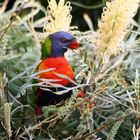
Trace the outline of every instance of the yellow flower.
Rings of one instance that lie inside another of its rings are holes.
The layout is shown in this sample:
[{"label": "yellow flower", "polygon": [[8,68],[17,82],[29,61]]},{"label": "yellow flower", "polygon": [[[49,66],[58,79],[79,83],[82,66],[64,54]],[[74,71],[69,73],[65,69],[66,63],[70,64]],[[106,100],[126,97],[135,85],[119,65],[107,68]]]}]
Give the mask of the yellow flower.
[{"label": "yellow flower", "polygon": [[96,54],[97,56],[102,58],[103,59],[103,63],[107,63],[108,62],[111,55],[117,55],[120,51],[120,45],[124,38],[126,34],[127,30],[131,23],[133,16],[135,15],[139,5],[140,1],[140,0],[113,0],[110,2],[108,2],[107,1],[106,6],[103,10],[102,16],[100,21],[99,24],[99,30],[97,31],[97,35],[96,46],[97,46],[96,50]]},{"label": "yellow flower", "polygon": [[65,0],[60,0],[58,4],[57,5],[56,0],[48,0],[49,6],[48,4],[47,15],[47,22],[44,27],[45,31],[49,34],[59,31],[69,31],[70,29],[70,25],[72,16],[70,14],[71,9],[72,9],[70,5],[70,2],[66,2],[65,4]]}]

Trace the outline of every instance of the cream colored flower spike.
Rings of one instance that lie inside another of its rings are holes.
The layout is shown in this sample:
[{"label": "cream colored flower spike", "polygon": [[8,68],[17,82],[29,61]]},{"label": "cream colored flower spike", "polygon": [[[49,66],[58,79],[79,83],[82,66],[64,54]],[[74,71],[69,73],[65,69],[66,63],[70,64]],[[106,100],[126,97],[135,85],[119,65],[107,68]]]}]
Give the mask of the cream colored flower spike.
[{"label": "cream colored flower spike", "polygon": [[65,4],[65,0],[60,0],[58,4],[57,5],[56,0],[48,0],[49,6],[48,4],[47,13],[47,22],[44,27],[45,31],[45,33],[46,31],[48,35],[49,34],[59,31],[69,31],[70,29],[70,25],[72,17],[70,14],[71,9],[72,9],[69,2],[66,2]]},{"label": "cream colored flower spike", "polygon": [[139,6],[140,0],[112,0],[111,2],[107,2],[106,6],[103,10],[103,13],[101,19],[99,23],[99,29],[97,32],[97,36],[96,45],[97,47],[96,52],[97,56],[103,59],[103,63],[107,63],[108,62],[111,55],[117,55],[120,51],[120,46],[126,34],[128,28],[131,24],[132,19],[133,17],[136,13]]}]

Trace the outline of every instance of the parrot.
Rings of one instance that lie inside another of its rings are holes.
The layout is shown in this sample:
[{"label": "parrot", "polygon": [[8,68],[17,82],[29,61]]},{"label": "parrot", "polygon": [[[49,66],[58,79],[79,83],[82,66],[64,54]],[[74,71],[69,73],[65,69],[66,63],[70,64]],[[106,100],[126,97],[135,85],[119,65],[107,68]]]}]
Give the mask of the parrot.
[{"label": "parrot", "polygon": [[[77,49],[79,48],[79,44],[71,33],[63,31],[59,31],[51,34],[48,36],[46,38],[41,48],[41,61],[38,65],[35,71],[39,73],[36,77],[35,83],[39,83],[42,82],[41,79],[49,79],[54,80],[52,83],[61,85],[65,87],[73,87],[74,85],[70,80],[60,77],[59,74],[64,75],[71,79],[71,80],[75,80],[74,76],[74,72],[68,61],[65,57],[64,55],[67,50],[70,49]],[[66,100],[71,97],[72,93],[72,91],[71,90],[67,92],[60,95],[61,94],[56,94],[53,92],[58,92],[64,90],[64,88],[60,87],[48,87],[49,90],[46,90],[41,87],[42,86],[38,86],[34,88],[35,96],[36,94],[36,99],[35,114],[41,114],[42,110],[40,109],[44,106],[55,105]],[[40,72],[42,71],[47,70],[51,69],[53,69],[52,70],[45,72]]]}]

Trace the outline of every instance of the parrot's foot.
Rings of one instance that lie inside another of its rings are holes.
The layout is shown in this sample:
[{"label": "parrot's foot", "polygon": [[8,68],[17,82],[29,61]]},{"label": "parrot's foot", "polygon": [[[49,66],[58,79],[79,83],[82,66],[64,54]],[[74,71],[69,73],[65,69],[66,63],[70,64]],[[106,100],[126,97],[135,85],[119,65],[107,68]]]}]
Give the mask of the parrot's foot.
[{"label": "parrot's foot", "polygon": [[38,106],[36,106],[35,111],[35,116],[37,116],[42,115],[43,111],[42,113],[42,107]]}]

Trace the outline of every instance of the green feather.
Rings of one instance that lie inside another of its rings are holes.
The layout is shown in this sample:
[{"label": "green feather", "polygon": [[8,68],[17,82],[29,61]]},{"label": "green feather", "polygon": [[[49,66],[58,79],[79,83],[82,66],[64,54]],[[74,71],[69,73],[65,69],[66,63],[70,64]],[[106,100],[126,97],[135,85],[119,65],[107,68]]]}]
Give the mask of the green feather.
[{"label": "green feather", "polygon": [[50,38],[48,36],[42,46],[41,50],[42,54],[41,59],[43,59],[50,56],[52,53],[52,43]]},{"label": "green feather", "polygon": [[[52,46],[51,48],[52,44],[51,40],[48,36],[45,41],[42,45],[41,52],[42,52],[41,59],[42,59],[46,58],[50,56],[52,52]],[[30,95],[30,97],[28,97],[28,101],[30,105],[34,108],[37,106],[37,87],[34,87],[33,85],[32,91],[33,89],[33,94]],[[38,83],[36,79],[33,79],[32,82],[32,84],[34,84]],[[36,73],[38,70],[38,66],[35,71]]]}]

